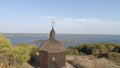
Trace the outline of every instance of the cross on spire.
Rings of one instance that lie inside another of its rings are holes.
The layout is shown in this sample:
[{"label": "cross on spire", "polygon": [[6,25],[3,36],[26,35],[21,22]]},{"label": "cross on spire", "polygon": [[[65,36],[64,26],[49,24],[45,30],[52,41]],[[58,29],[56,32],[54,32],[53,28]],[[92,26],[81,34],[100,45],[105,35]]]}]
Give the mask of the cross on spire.
[{"label": "cross on spire", "polygon": [[53,19],[51,20],[52,26],[53,27],[54,27],[55,21],[55,19]]},{"label": "cross on spire", "polygon": [[50,39],[53,39],[51,40],[55,39],[55,33],[54,29],[55,19],[52,19],[51,22],[52,26],[52,30],[50,32]]}]

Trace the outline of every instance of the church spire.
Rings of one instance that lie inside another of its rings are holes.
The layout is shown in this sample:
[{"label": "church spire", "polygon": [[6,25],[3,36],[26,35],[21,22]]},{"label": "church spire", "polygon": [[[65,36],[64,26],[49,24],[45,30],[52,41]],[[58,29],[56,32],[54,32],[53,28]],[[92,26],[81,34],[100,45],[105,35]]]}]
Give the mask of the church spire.
[{"label": "church spire", "polygon": [[54,24],[55,24],[54,19],[53,19],[51,23],[52,23],[52,30],[50,32],[50,39],[55,39],[55,35]]}]

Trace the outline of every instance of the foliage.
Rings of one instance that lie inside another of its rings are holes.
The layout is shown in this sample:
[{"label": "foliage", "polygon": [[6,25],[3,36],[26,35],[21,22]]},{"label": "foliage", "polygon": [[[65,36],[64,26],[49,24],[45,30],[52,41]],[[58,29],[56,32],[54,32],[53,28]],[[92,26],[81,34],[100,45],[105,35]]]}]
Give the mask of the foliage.
[{"label": "foliage", "polygon": [[28,47],[18,46],[12,46],[10,49],[10,53],[9,53],[11,57],[11,61],[12,61],[14,62],[10,62],[13,64],[17,62],[18,64],[22,64],[27,62],[30,58],[30,54],[29,56],[30,52]]},{"label": "foliage", "polygon": [[73,55],[74,54],[74,50],[69,48],[66,49],[66,54],[69,55]]},{"label": "foliage", "polygon": [[97,56],[99,53],[99,49],[97,49],[93,48],[92,51],[92,55]]},{"label": "foliage", "polygon": [[94,44],[83,44],[75,46],[71,46],[67,48],[66,53],[66,54],[73,55],[86,55],[84,54],[89,55],[93,55],[99,57],[105,57],[111,52],[115,52],[120,53],[120,46],[110,43],[96,43]]},{"label": "foliage", "polygon": [[38,47],[34,45],[29,45],[25,43],[24,44],[20,44],[16,46],[20,46],[28,48],[30,53],[30,57],[31,56],[37,55],[35,54],[38,53]]},{"label": "foliage", "polygon": [[34,45],[23,44],[15,45],[11,45],[10,41],[7,39],[2,35],[0,35],[0,68],[27,68],[25,67],[29,68],[27,67],[29,66],[27,62],[29,61],[31,57],[34,57],[35,59],[35,57],[38,52],[38,48]]},{"label": "foliage", "polygon": [[75,48],[74,54],[79,55],[79,51],[76,49]]},{"label": "foliage", "polygon": [[111,43],[110,45],[110,43],[105,45],[107,48],[108,52],[110,52],[114,50],[116,46],[116,45]]},{"label": "foliage", "polygon": [[120,45],[118,45],[115,50],[116,52],[120,53]]},{"label": "foliage", "polygon": [[38,54],[38,47],[34,45],[30,45],[29,47],[31,57],[32,56],[36,55],[37,52]]},{"label": "foliage", "polygon": [[7,39],[2,35],[0,35],[0,53],[6,52],[11,45],[10,41]]},{"label": "foliage", "polygon": [[112,52],[108,54],[107,58],[115,61],[120,62],[120,54],[115,52]]},{"label": "foliage", "polygon": [[32,42],[35,42],[33,43],[43,42],[46,40],[36,40]]},{"label": "foliage", "polygon": [[38,47],[34,45],[23,44],[19,44],[18,46],[27,47],[29,49],[30,59],[28,61],[29,64],[33,66],[36,65],[37,67],[39,63],[37,62],[39,61],[38,56]]}]

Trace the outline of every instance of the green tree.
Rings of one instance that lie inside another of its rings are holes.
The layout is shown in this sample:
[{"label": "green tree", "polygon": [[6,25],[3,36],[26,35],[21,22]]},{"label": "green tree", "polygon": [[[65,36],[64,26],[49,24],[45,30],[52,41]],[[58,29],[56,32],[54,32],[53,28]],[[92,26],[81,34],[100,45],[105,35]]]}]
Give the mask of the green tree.
[{"label": "green tree", "polygon": [[11,45],[10,41],[3,36],[4,35],[0,35],[0,53],[5,52],[6,52]]}]

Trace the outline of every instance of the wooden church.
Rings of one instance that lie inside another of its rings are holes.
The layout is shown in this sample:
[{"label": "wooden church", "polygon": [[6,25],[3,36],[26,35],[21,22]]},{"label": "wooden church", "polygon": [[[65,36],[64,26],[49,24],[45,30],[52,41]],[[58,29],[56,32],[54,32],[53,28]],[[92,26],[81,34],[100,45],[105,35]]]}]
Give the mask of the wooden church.
[{"label": "wooden church", "polygon": [[52,30],[50,32],[50,36],[48,40],[42,43],[42,44],[39,49],[39,53],[40,63],[40,68],[66,68],[66,61],[65,50],[66,50],[61,42],[55,39],[55,35],[56,37],[54,27],[52,27]]}]

